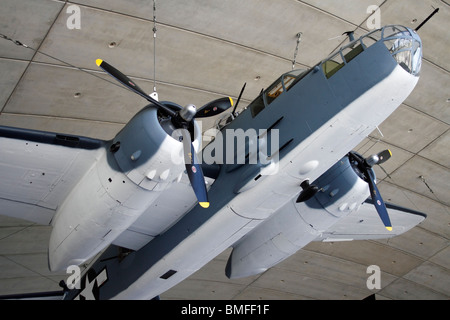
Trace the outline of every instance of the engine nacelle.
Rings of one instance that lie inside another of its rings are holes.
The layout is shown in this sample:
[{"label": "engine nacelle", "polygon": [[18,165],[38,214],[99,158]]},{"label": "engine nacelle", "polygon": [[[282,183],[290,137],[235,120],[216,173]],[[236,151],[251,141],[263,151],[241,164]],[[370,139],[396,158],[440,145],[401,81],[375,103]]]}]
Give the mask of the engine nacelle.
[{"label": "engine nacelle", "polygon": [[[156,109],[153,108],[140,111],[114,139],[111,147],[111,151],[121,170],[127,177],[137,185],[145,189],[159,191],[163,190],[173,181],[181,178],[181,174],[185,170],[183,154],[183,145],[180,141],[182,136],[180,132],[174,128],[169,119],[162,119],[158,118]],[[201,137],[201,133],[196,123],[194,122],[195,129],[194,148],[198,149]],[[177,105],[170,104],[172,107]]]},{"label": "engine nacelle", "polygon": [[[138,113],[116,136],[99,155],[98,159],[71,192],[58,210],[52,222],[53,228],[49,245],[49,266],[52,271],[63,270],[70,265],[78,265],[91,258],[111,243],[137,219],[159,196],[161,192],[180,179],[185,169],[183,154],[183,143],[178,140],[179,135],[171,135],[175,129],[169,124],[171,119],[160,119],[155,108],[147,107]],[[201,130],[194,130],[197,134],[193,145],[198,147],[201,137]],[[171,103],[172,108],[177,106]]]},{"label": "engine nacelle", "polygon": [[288,203],[244,237],[235,245],[227,264],[226,275],[231,278],[237,278],[254,275],[263,272],[296,252],[301,248],[318,237],[327,230],[342,217],[357,209],[369,195],[368,185],[360,175],[347,156],[342,159],[311,184],[318,187],[319,191],[310,199],[300,203],[296,203],[295,199]]},{"label": "engine nacelle", "polygon": [[[361,176],[357,169],[349,160],[348,155],[339,161],[315,181],[311,183],[319,188],[319,192],[313,197],[304,203],[310,210],[302,211],[298,205],[297,207],[300,215],[313,226],[317,226],[316,230],[324,230],[323,226],[321,226],[323,217],[318,217],[324,215],[330,215],[335,218],[339,218],[351,212],[359,207],[370,195],[368,184]],[[324,209],[323,213],[318,213]]]}]

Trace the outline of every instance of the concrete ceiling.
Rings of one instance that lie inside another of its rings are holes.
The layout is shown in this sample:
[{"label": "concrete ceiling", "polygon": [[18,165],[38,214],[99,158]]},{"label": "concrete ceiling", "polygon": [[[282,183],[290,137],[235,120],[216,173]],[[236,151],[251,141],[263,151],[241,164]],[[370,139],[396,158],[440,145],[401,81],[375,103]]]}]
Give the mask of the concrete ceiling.
[{"label": "concrete ceiling", "polygon": [[[303,33],[297,56],[297,68],[311,67],[347,40],[339,35],[353,29],[358,37],[367,32],[368,6],[380,5],[381,24],[400,24],[415,28],[438,6],[441,11],[419,31],[424,44],[424,60],[421,78],[414,92],[390,117],[356,149],[366,155],[390,147],[394,157],[377,172],[379,187],[386,201],[424,212],[429,216],[421,225],[403,235],[390,240],[335,243],[312,243],[287,260],[260,275],[238,280],[229,280],[223,275],[229,249],[183,282],[162,295],[163,299],[360,299],[377,292],[377,299],[450,299],[450,91],[450,66],[449,49],[450,9],[447,2],[439,0],[410,1],[406,0],[303,0],[228,0],[156,1],[157,34],[156,43],[156,86],[161,100],[171,100],[182,105],[193,103],[198,106],[224,95],[237,96],[244,82],[248,84],[240,107],[244,107],[265,87],[281,74],[291,69],[298,32]],[[18,46],[5,39],[0,39],[0,124],[108,139],[112,138],[145,103],[141,98],[107,80],[113,80],[100,72],[95,63],[96,58],[103,58],[131,77],[146,91],[153,92],[153,0],[91,0],[67,1],[45,0],[1,0],[0,33],[40,51]],[[47,270],[47,250],[50,228],[4,217],[0,217],[0,294],[58,290],[58,282],[67,275],[53,274]],[[379,291],[366,289],[367,267],[374,264],[381,268],[382,287]],[[69,29],[68,24],[74,16],[68,8],[75,3],[80,10],[81,29]],[[202,125],[204,130],[211,122]]]}]

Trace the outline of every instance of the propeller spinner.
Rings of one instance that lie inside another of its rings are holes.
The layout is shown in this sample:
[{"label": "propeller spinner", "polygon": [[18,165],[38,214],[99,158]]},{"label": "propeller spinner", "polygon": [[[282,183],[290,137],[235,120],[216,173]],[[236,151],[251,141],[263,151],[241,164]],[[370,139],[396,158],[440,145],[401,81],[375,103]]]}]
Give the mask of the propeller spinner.
[{"label": "propeller spinner", "polygon": [[188,131],[191,123],[195,117],[206,117],[216,115],[224,111],[233,106],[233,100],[230,98],[221,98],[204,105],[198,112],[194,105],[189,105],[179,111],[175,111],[154,99],[146,93],[129,78],[111,65],[101,59],[97,59],[96,64],[106,72],[126,87],[150,102],[160,111],[171,117],[173,123],[178,129],[183,129],[188,134],[183,134],[183,145],[186,170],[192,187],[200,205],[204,208],[209,208],[209,203],[204,176],[200,165],[196,156],[194,148]]}]

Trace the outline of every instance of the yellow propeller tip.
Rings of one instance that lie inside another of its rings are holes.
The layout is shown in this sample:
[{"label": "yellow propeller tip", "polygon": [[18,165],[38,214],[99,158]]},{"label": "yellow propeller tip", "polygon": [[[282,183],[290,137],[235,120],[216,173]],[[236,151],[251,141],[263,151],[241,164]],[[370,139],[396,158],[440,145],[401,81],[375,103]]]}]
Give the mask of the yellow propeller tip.
[{"label": "yellow propeller tip", "polygon": [[234,107],[234,102],[232,98],[230,96],[229,99],[232,107],[233,105]]},{"label": "yellow propeller tip", "polygon": [[387,227],[385,228],[389,231],[392,231],[392,227]]},{"label": "yellow propeller tip", "polygon": [[102,64],[103,60],[101,59],[97,59],[96,62],[97,66],[100,66]]},{"label": "yellow propeller tip", "polygon": [[209,202],[199,202],[200,206],[204,208],[208,208],[210,204]]}]

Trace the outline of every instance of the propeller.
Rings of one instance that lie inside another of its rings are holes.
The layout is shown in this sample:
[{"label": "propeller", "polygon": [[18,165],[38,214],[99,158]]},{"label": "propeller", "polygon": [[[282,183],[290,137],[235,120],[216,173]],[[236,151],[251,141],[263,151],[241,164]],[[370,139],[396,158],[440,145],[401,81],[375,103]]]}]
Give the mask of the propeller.
[{"label": "propeller", "polygon": [[220,98],[205,105],[197,111],[194,105],[189,105],[179,111],[175,111],[154,99],[146,93],[136,84],[124,74],[106,62],[101,59],[97,59],[96,64],[123,85],[153,104],[158,110],[171,117],[173,124],[178,128],[183,129],[183,145],[186,171],[195,194],[200,204],[203,208],[208,208],[209,204],[205,181],[202,169],[199,163],[193,146],[189,129],[195,117],[206,117],[216,115],[224,111],[233,106],[233,100],[230,98]]},{"label": "propeller", "polygon": [[349,152],[349,159],[352,165],[355,170],[369,185],[370,193],[376,209],[378,214],[387,230],[392,232],[392,225],[387,211],[386,206],[376,185],[375,180],[375,176],[372,167],[377,164],[379,165],[383,163],[389,159],[392,155],[391,150],[385,150],[377,154],[371,156],[365,159],[357,153],[353,152]]}]

